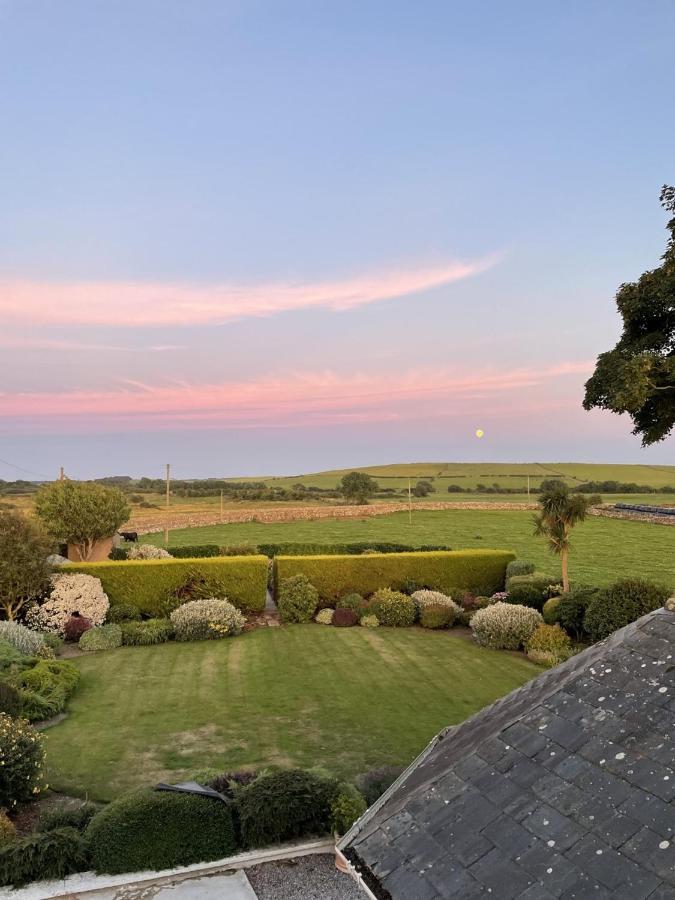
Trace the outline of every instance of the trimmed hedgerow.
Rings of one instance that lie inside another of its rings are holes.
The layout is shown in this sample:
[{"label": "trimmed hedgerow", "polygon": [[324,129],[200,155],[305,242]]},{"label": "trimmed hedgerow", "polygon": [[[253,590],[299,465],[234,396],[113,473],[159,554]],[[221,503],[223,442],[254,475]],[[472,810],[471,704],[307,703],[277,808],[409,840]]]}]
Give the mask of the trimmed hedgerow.
[{"label": "trimmed hedgerow", "polygon": [[399,591],[406,583],[414,581],[417,587],[426,587],[451,595],[470,590],[475,593],[489,595],[503,588],[506,566],[515,557],[511,552],[496,550],[466,550],[358,555],[278,556],[275,560],[275,579],[277,584],[283,579],[302,573],[318,590],[320,599],[334,599],[353,592],[367,596],[385,585]]},{"label": "trimmed hedgerow", "polygon": [[95,872],[113,874],[147,870],[160,870],[223,858],[238,850],[231,805],[222,801],[201,796],[144,789],[120,796],[94,816],[87,827],[85,836],[91,848],[92,861]]},{"label": "trimmed hedgerow", "polygon": [[277,604],[281,620],[286,623],[305,623],[311,621],[316,611],[318,604],[318,592],[305,575],[299,574],[282,580],[278,592]]},{"label": "trimmed hedgerow", "polygon": [[143,646],[159,644],[172,640],[174,636],[174,626],[169,619],[160,618],[141,621],[126,621],[121,623],[122,635],[122,641],[124,645],[137,646]]},{"label": "trimmed hedgerow", "polygon": [[328,832],[331,824],[331,805],[336,794],[337,783],[333,780],[315,773],[299,770],[284,770],[263,775],[240,791],[238,806],[242,839],[245,847],[262,847],[275,843]]},{"label": "trimmed hedgerow", "polygon": [[417,607],[412,597],[403,593],[386,588],[378,591],[370,598],[368,605],[368,613],[376,615],[381,626],[404,627],[413,625],[417,616]]},{"label": "trimmed hedgerow", "polygon": [[279,542],[263,543],[258,545],[259,552],[271,558],[278,556],[337,555],[361,555],[369,552],[383,554],[409,552],[432,551],[450,551],[451,547],[444,545],[424,545],[417,547],[400,543],[372,542],[355,542],[326,544],[309,542]]},{"label": "trimmed hedgerow", "polygon": [[206,544],[202,545],[186,545],[178,547],[171,547],[171,555],[176,558],[191,558],[189,559],[216,557],[223,555],[220,546],[216,544]]},{"label": "trimmed hedgerow", "polygon": [[139,608],[136,604],[130,603],[120,603],[110,606],[105,620],[109,623],[120,623],[132,621],[136,621],[141,619],[141,613]]},{"label": "trimmed hedgerow", "polygon": [[36,881],[51,879],[62,879],[71,874],[88,870],[89,864],[89,857],[86,843],[81,834],[74,828],[67,827],[45,832],[36,832],[0,847],[0,885],[18,887]]},{"label": "trimmed hedgerow", "polygon": [[265,606],[267,586],[268,560],[264,555],[239,557],[220,557],[196,559],[170,559],[70,564],[63,569],[90,574],[100,579],[112,604],[130,603],[138,606],[144,614],[157,616],[164,612],[166,599],[177,592],[191,575],[199,575],[207,580],[219,582],[229,601],[243,611],[263,611]]},{"label": "trimmed hedgerow", "polygon": [[644,615],[662,607],[670,595],[670,590],[663,586],[639,579],[626,579],[617,582],[599,592],[597,596],[589,603],[584,618],[584,627],[593,641],[600,640]]}]

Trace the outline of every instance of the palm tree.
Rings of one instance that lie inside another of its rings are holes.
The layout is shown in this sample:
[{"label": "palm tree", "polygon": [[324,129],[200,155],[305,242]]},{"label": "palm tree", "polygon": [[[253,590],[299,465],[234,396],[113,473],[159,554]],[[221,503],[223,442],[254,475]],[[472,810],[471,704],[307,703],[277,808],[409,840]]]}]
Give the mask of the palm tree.
[{"label": "palm tree", "polygon": [[539,498],[540,511],[534,518],[535,529],[534,533],[545,537],[551,552],[561,557],[563,591],[569,592],[568,559],[570,548],[570,532],[575,525],[585,519],[591,501],[582,495],[571,495],[568,487],[564,482],[551,480],[545,484]]}]

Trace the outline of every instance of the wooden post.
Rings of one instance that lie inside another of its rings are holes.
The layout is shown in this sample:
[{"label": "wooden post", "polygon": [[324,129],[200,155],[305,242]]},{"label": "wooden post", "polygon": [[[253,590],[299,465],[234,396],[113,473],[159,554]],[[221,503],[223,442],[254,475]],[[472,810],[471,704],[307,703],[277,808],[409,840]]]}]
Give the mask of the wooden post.
[{"label": "wooden post", "polygon": [[164,533],[164,542],[165,546],[168,546],[168,533],[170,498],[170,464],[166,464],[166,513]]},{"label": "wooden post", "polygon": [[409,525],[412,525],[412,508],[411,481],[409,477],[408,482],[408,497]]},{"label": "wooden post", "polygon": [[220,493],[220,512],[221,524],[224,516],[223,499],[223,491],[221,488]]},{"label": "wooden post", "polygon": [[65,480],[65,475],[64,468],[62,465],[60,468],[59,481],[61,481]]},{"label": "wooden post", "polygon": [[527,487],[528,503],[530,500],[530,476],[528,473],[527,478]]}]

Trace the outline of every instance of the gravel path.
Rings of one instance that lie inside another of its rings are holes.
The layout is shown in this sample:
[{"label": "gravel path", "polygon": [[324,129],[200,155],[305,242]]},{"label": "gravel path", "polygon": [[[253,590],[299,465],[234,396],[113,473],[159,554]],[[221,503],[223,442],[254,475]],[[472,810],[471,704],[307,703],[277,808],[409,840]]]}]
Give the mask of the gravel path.
[{"label": "gravel path", "polygon": [[364,895],[350,876],[339,872],[335,867],[333,855],[321,854],[266,864],[246,869],[246,874],[259,900],[364,900]]}]

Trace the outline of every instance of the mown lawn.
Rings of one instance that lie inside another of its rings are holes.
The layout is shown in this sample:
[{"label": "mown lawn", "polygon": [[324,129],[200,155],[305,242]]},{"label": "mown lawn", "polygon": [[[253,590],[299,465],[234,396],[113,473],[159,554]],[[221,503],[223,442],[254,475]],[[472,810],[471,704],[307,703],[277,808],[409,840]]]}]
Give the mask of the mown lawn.
[{"label": "mown lawn", "polygon": [[270,765],[321,766],[340,775],[350,776],[385,764],[408,764],[440,728],[460,721],[541,671],[519,655],[478,648],[471,640],[454,632],[432,632],[419,629],[337,629],[313,624],[260,629],[231,640],[120,649],[76,659],[83,678],[69,705],[68,718],[45,733],[50,786],[77,795],[107,800],[132,787],[180,778],[208,766],[222,770]]},{"label": "mown lawn", "polygon": [[[205,543],[232,544],[244,542],[307,541],[323,543],[358,541],[397,541],[412,545],[445,544],[457,549],[485,547],[511,549],[521,558],[534,561],[540,568],[553,572],[558,571],[558,562],[548,553],[543,539],[533,536],[532,513],[527,511],[467,510],[414,511],[413,526],[409,526],[407,512],[358,520],[317,520],[274,524],[244,523],[170,531],[170,546]],[[675,589],[675,527],[592,517],[574,529],[570,571],[572,579],[578,583],[605,584],[619,577],[638,576],[660,580]],[[145,535],[144,540],[162,545],[162,534]]]}]

